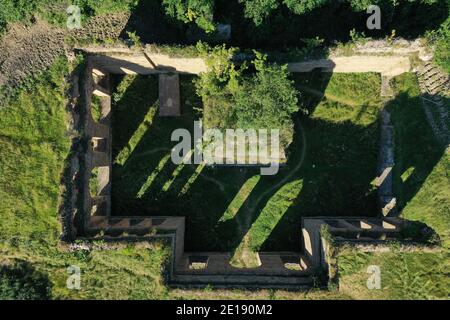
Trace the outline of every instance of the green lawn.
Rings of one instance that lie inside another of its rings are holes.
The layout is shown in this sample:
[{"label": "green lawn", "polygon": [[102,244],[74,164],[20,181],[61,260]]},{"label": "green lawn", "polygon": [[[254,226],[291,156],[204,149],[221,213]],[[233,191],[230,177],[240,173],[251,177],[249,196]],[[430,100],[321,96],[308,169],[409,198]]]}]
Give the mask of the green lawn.
[{"label": "green lawn", "polygon": [[[445,247],[450,248],[450,154],[445,152],[445,147],[437,142],[430,127],[429,127],[419,99],[419,88],[416,80],[410,73],[397,78],[395,84],[398,95],[388,108],[392,113],[392,119],[395,123],[396,145],[396,164],[394,168],[394,190],[398,197],[400,208],[405,219],[418,220],[426,223],[437,231]],[[447,97],[447,106],[450,102]]]},{"label": "green lawn", "polygon": [[[170,141],[171,132],[178,127],[192,130],[194,119],[201,118],[201,102],[196,95],[192,77],[181,76],[181,94],[182,116],[177,118],[162,118],[157,115],[158,99],[157,77],[128,76],[119,82],[113,105],[113,213],[117,215],[182,215],[187,217],[186,249],[196,251],[233,251],[245,247],[253,251],[300,250],[300,220],[302,216],[326,215],[333,216],[367,216],[376,214],[375,191],[371,184],[376,175],[376,166],[378,147],[377,115],[381,105],[379,98],[380,78],[374,74],[350,75],[311,74],[293,77],[310,111],[309,116],[297,114],[295,142],[290,146],[288,163],[276,176],[261,176],[258,168],[217,167],[205,167],[201,165],[174,165],[170,158],[170,148],[176,143]],[[319,98],[326,86],[325,99]]]}]

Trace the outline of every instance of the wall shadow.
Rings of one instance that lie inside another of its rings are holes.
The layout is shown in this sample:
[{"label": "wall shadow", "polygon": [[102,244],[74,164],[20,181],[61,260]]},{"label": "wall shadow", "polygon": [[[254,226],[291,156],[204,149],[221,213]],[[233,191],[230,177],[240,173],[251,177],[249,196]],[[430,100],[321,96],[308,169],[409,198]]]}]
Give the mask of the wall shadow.
[{"label": "wall shadow", "polygon": [[[401,93],[386,106],[386,110],[390,112],[392,121],[395,129],[395,164],[393,170],[393,179],[394,192],[397,196],[397,205],[399,212],[414,198],[436,165],[445,154],[445,147],[438,142],[428,122],[422,105],[421,96],[410,98],[407,93]],[[448,107],[450,104],[450,99],[445,97],[441,97]],[[427,95],[427,99],[432,98]]]}]

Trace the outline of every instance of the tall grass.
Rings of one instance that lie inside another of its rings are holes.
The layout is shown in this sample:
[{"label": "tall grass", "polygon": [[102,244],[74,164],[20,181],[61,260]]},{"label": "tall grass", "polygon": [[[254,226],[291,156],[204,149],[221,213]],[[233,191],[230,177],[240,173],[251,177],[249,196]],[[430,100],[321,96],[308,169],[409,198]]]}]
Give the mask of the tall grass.
[{"label": "tall grass", "polygon": [[[60,228],[57,215],[58,199],[60,192],[60,178],[69,149],[70,141],[67,131],[67,117],[65,109],[65,79],[71,68],[65,59],[60,58],[49,70],[38,77],[30,87],[17,89],[12,98],[0,109],[0,263],[12,264],[17,259],[28,261],[38,270],[49,277],[53,287],[52,298],[117,299],[145,299],[164,298],[166,290],[162,284],[161,267],[168,255],[167,247],[161,244],[155,243],[149,249],[127,248],[115,251],[69,253],[60,251],[58,247]],[[68,274],[66,268],[72,264],[81,268],[81,290],[68,290],[66,284]]]}]

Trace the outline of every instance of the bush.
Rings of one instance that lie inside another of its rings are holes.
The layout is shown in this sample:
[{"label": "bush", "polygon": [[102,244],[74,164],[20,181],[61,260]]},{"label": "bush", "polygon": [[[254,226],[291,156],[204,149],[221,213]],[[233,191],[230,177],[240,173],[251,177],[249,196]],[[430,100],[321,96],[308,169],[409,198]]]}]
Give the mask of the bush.
[{"label": "bush", "polygon": [[29,263],[24,261],[17,261],[13,266],[4,265],[0,267],[0,300],[43,300],[51,298],[51,283],[46,275],[35,270],[33,266]]},{"label": "bush", "polygon": [[20,0],[0,0],[0,33],[6,27],[7,23],[12,22],[20,21],[25,19],[30,16],[31,13],[36,10],[36,1]]}]

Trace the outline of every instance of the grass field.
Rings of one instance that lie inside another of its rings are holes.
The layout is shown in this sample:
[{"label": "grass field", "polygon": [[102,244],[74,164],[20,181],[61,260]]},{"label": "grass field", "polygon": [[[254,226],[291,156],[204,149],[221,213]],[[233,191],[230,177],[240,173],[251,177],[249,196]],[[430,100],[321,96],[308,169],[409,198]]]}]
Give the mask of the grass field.
[{"label": "grass field", "polygon": [[[170,149],[177,143],[169,141],[172,131],[177,128],[193,129],[193,120],[201,117],[201,102],[196,96],[192,77],[181,77],[181,92],[182,116],[177,118],[162,118],[157,115],[158,99],[157,78],[128,76],[122,80],[118,79],[118,89],[114,96],[113,115],[113,157],[115,162],[113,170],[113,212],[117,215],[182,215],[187,216],[186,249],[196,251],[260,251],[300,250],[300,220],[302,216],[327,215],[331,216],[376,215],[375,192],[371,184],[376,175],[378,139],[377,114],[382,103],[375,97],[379,96],[380,80],[376,74],[348,75],[313,74],[305,76],[296,76],[295,81],[310,111],[310,115],[296,115],[296,141],[290,146],[288,163],[276,176],[260,176],[259,168],[239,167],[206,167],[202,165],[174,165],[170,159]],[[325,98],[321,98],[325,89]]]},{"label": "grass field", "polygon": [[[394,86],[397,96],[386,107],[391,113],[395,131],[395,152],[396,163],[394,167],[394,190],[398,198],[398,204],[404,218],[423,222],[434,229],[440,236],[443,248],[441,253],[402,253],[395,249],[390,253],[363,253],[347,248],[340,253],[338,258],[341,292],[358,298],[369,299],[448,299],[450,284],[448,274],[450,263],[449,255],[450,205],[450,156],[444,152],[444,148],[437,143],[429,126],[422,108],[417,80],[413,74],[404,74],[394,79]],[[380,266],[382,290],[368,290],[366,286],[368,275],[366,271],[369,265]]]},{"label": "grass field", "polygon": [[[418,220],[426,223],[437,231],[445,247],[450,248],[450,156],[436,140],[430,127],[422,125],[427,121],[419,98],[419,89],[415,78],[410,73],[396,79],[395,85],[398,95],[389,107],[396,125],[396,165],[394,169],[395,178],[394,183],[395,192],[399,199],[399,205],[404,218],[412,220]],[[447,97],[447,104],[450,102]]]}]

